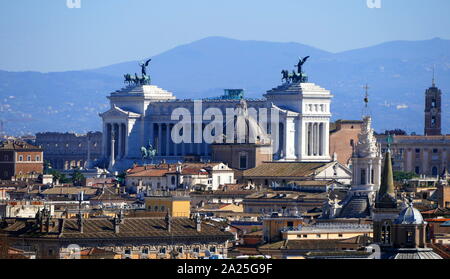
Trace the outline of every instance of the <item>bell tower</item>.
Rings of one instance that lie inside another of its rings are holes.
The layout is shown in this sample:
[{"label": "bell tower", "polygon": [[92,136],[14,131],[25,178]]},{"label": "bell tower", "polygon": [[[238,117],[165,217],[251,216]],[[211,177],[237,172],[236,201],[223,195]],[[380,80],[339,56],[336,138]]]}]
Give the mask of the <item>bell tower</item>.
[{"label": "bell tower", "polygon": [[425,122],[424,135],[441,135],[441,90],[437,88],[435,84],[434,73],[433,74],[432,86],[426,90],[425,97]]}]

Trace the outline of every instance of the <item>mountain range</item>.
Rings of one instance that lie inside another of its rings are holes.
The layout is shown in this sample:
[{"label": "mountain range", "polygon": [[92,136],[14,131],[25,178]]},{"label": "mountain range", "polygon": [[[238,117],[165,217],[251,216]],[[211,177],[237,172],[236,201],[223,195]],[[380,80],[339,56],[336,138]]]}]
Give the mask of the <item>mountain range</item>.
[{"label": "mountain range", "polygon": [[[181,45],[153,57],[148,70],[154,84],[172,92],[180,99],[221,96],[224,88],[243,88],[247,98],[260,98],[268,90],[281,84],[281,69],[292,71],[300,56],[311,56],[303,68],[308,75],[310,81],[330,90],[334,96],[332,104],[333,119],[360,119],[363,111],[364,85],[369,84],[369,108],[377,132],[398,128],[419,134],[423,133],[424,91],[431,86],[434,67],[437,85],[443,92],[443,132],[450,134],[450,41],[438,38],[421,41],[395,41],[364,48],[337,53],[332,53],[299,43],[283,43],[256,41],[243,41],[220,37],[209,37],[185,45]],[[139,61],[131,61],[95,69],[49,73],[0,71],[0,118],[5,134],[19,135],[44,131],[77,132],[81,133],[92,130],[101,130],[101,120],[98,113],[108,110],[109,105],[106,96],[124,86],[122,74],[140,72]]]}]

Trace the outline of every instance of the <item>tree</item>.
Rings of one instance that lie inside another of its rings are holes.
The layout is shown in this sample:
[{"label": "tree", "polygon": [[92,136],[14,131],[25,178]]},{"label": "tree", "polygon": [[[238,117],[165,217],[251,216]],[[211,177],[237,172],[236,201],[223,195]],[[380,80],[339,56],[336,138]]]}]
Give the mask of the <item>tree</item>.
[{"label": "tree", "polygon": [[396,171],[394,171],[393,176],[394,180],[397,181],[409,180],[415,177],[418,177],[418,175],[414,173],[410,172]]},{"label": "tree", "polygon": [[84,178],[84,176],[77,168],[76,171],[75,169],[71,175],[71,177],[72,183],[76,186],[81,186]]}]

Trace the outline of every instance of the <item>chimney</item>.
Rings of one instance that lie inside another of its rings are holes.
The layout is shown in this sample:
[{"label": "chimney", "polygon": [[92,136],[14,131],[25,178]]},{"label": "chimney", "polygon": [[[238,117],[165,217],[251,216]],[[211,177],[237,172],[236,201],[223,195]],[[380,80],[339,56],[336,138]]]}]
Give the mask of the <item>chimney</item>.
[{"label": "chimney", "polygon": [[166,229],[167,227],[168,232],[171,232],[172,218],[169,212],[169,210],[167,210],[167,213],[165,219],[166,225]]},{"label": "chimney", "polygon": [[84,224],[83,224],[84,222],[83,217],[81,211],[80,211],[77,216],[77,221],[78,229],[80,233],[83,233],[84,228]]},{"label": "chimney", "polygon": [[196,230],[197,232],[201,232],[201,219],[199,214],[196,214],[195,220],[196,224]]},{"label": "chimney", "polygon": [[65,222],[65,218],[60,218],[59,220],[58,218],[58,223],[59,229],[58,227],[59,236],[63,236],[62,235],[64,231]]},{"label": "chimney", "polygon": [[117,235],[120,231],[120,221],[118,217],[116,215],[113,220],[114,231]]}]

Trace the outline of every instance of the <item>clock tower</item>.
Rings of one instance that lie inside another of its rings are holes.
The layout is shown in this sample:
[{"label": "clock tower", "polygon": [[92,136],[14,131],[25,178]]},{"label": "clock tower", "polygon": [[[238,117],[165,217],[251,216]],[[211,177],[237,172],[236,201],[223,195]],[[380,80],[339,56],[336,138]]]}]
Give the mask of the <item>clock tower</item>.
[{"label": "clock tower", "polygon": [[425,97],[425,124],[424,135],[441,135],[441,90],[435,86],[434,77],[433,78],[432,86],[426,90]]}]

